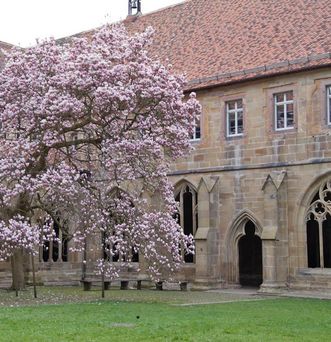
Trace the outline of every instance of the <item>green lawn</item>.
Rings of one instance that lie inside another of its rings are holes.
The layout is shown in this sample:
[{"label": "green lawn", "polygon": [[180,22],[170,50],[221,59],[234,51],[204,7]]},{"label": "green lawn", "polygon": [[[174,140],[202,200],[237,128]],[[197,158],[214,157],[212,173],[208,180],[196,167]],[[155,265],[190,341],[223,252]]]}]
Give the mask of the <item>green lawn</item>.
[{"label": "green lawn", "polygon": [[[4,306],[0,307],[0,341],[113,341],[331,341],[331,301],[310,299],[260,298],[263,300],[255,300],[251,298],[247,301],[205,305],[193,305],[183,306],[179,303],[192,302],[194,297],[200,298],[197,302],[209,301],[212,297],[217,301],[216,294],[192,292],[186,293],[167,291],[163,292],[149,291],[119,291],[114,290],[106,292],[109,298],[104,301],[94,300],[88,303],[74,303],[53,305],[23,306],[16,307]],[[98,292],[93,291],[88,294],[91,300]]]}]

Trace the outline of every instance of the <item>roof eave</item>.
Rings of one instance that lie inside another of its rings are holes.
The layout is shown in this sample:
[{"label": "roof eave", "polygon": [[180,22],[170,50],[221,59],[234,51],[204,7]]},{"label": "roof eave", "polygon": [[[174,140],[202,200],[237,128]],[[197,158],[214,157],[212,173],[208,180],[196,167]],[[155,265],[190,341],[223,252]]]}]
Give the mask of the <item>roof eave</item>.
[{"label": "roof eave", "polygon": [[221,81],[210,84],[203,84],[195,86],[189,86],[185,87],[185,92],[195,92],[200,91],[207,90],[218,87],[231,85],[254,81],[257,80],[266,79],[274,77],[297,73],[314,70],[326,68],[331,66],[331,60],[329,63],[321,65],[316,65],[306,66],[299,68],[291,70],[280,71],[276,71],[272,73],[265,74],[265,73],[252,76],[247,76],[243,78],[234,79],[230,79],[230,78],[226,81]]}]

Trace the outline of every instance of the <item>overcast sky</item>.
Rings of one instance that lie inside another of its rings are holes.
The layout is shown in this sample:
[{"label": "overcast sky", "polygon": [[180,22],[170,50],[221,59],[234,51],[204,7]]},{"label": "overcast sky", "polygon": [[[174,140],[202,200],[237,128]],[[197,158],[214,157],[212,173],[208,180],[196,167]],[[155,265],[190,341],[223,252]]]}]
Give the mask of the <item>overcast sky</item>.
[{"label": "overcast sky", "polygon": [[[2,41],[25,47],[35,43],[36,38],[54,37],[59,38],[97,27],[107,22],[114,22],[123,19],[127,16],[128,8],[128,0],[1,0],[0,15],[0,41]],[[182,2],[184,0],[142,0],[142,12],[147,13],[158,9],[164,7]]]}]

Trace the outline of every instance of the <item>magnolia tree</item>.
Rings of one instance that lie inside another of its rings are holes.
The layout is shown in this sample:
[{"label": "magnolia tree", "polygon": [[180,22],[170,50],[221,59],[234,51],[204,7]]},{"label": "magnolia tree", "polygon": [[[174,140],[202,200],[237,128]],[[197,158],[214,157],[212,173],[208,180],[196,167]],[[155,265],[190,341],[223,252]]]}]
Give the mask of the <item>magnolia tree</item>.
[{"label": "magnolia tree", "polygon": [[[66,233],[73,249],[82,250],[85,239],[92,235],[103,236],[103,245],[108,255],[120,254],[123,261],[130,260],[131,251],[142,253],[150,276],[157,280],[166,272],[171,273],[182,264],[180,249],[192,254],[192,237],[186,236],[174,218],[176,206],[171,185],[167,177],[169,165],[173,160],[186,154],[190,150],[189,137],[193,133],[195,117],[199,114],[200,106],[192,93],[186,100],[183,93],[184,77],[172,75],[168,68],[150,57],[147,52],[153,33],[152,29],[130,36],[123,26],[105,26],[88,37],[74,38],[66,43],[60,44],[54,40],[48,40],[28,49],[14,49],[7,56],[6,64],[0,75],[0,114],[2,126],[2,137],[0,151],[0,260],[12,259],[14,288],[24,288],[23,258],[26,253],[33,253],[44,239],[50,238],[54,222],[62,229],[70,228]],[[99,271],[115,278],[117,270],[101,258],[98,264]]]}]

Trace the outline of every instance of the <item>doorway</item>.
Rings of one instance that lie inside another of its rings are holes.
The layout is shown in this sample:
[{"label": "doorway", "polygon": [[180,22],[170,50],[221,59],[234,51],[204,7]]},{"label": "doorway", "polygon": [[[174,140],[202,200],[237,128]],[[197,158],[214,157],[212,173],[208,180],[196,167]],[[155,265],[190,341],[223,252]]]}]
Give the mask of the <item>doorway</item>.
[{"label": "doorway", "polygon": [[242,286],[247,286],[256,287],[261,285],[262,281],[262,242],[259,236],[255,235],[256,228],[253,222],[250,220],[246,222],[244,230],[245,231],[245,235],[241,237],[238,243],[239,261],[239,281]]}]

